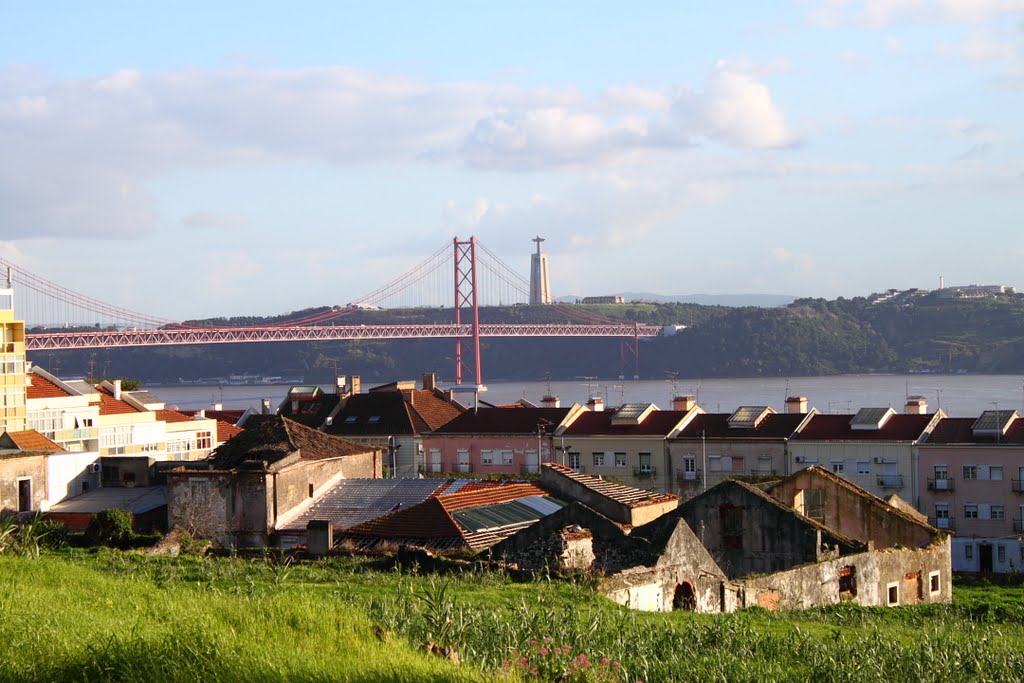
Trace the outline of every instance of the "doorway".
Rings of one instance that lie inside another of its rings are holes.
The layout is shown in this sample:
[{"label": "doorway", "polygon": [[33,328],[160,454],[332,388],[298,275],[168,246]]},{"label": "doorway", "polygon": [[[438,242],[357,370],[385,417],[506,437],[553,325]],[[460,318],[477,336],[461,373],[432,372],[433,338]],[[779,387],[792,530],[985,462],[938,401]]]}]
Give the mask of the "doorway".
[{"label": "doorway", "polygon": [[684,610],[691,611],[695,610],[696,604],[696,599],[693,585],[689,581],[685,581],[677,585],[675,591],[673,599],[673,609],[678,610]]},{"label": "doorway", "polygon": [[32,510],[32,490],[31,479],[18,479],[18,512],[27,512]]},{"label": "doorway", "polygon": [[984,573],[993,571],[993,552],[991,544],[979,544],[979,571]]}]

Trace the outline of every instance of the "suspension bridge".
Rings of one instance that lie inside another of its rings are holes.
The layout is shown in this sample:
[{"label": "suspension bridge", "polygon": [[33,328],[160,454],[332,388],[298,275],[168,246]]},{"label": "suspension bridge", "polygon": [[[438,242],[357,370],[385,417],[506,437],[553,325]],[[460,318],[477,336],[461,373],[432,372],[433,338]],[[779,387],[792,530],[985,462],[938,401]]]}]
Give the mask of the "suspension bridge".
[{"label": "suspension bridge", "polygon": [[[26,351],[46,351],[168,345],[261,342],[453,338],[455,345],[455,384],[462,385],[464,369],[481,386],[480,338],[486,337],[619,337],[623,359],[628,355],[637,367],[640,339],[659,335],[662,327],[614,320],[572,305],[554,303],[544,305],[566,321],[546,324],[480,323],[480,306],[522,304],[529,300],[530,282],[472,237],[467,240],[454,239],[420,263],[388,283],[345,304],[263,325],[212,325],[169,320],[106,303],[67,289],[0,257],[0,267],[5,267],[19,302],[19,316],[26,321]],[[436,307],[440,306],[453,309],[452,322],[433,324],[343,324],[346,317],[367,309]]]}]

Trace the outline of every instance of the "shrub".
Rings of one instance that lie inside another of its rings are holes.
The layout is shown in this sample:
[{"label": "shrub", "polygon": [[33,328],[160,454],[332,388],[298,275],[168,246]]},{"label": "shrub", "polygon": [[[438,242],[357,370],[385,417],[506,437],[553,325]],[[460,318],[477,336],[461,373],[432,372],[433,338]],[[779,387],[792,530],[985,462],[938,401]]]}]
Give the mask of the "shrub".
[{"label": "shrub", "polygon": [[99,512],[93,515],[86,530],[85,536],[87,541],[93,545],[104,545],[114,547],[127,547],[132,541],[135,535],[132,526],[132,514],[122,509],[110,508]]}]

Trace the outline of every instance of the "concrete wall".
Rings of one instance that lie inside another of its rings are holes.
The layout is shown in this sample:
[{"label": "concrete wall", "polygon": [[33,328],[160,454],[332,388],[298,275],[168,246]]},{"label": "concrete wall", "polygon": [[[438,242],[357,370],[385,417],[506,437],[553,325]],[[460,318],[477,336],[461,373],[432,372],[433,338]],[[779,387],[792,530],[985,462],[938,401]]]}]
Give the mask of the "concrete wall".
[{"label": "concrete wall", "polygon": [[[731,474],[776,474],[782,477],[786,472],[786,444],[782,441],[757,441],[750,439],[722,439],[707,439],[702,445],[701,440],[685,439],[669,440],[670,473],[674,487],[671,491],[685,495],[694,490],[700,490],[703,480],[705,454],[731,457],[731,471],[707,471],[707,487],[711,487]],[[690,480],[683,473],[685,457],[693,457],[697,472]],[[708,457],[709,464],[714,460]]]},{"label": "concrete wall", "polygon": [[[665,436],[643,436],[625,437],[603,436],[587,436],[574,434],[564,438],[571,444],[567,451],[579,454],[581,471],[587,474],[612,478],[626,485],[663,492],[674,492],[673,478],[668,463]],[[649,453],[652,473],[638,475],[636,471],[640,466],[640,453]],[[625,466],[616,466],[615,453],[625,454]],[[601,453],[604,465],[594,465],[594,453]],[[558,462],[568,465],[568,455],[564,459],[559,453]]]},{"label": "concrete wall", "polygon": [[831,546],[838,541],[786,508],[746,490],[738,483],[725,482],[698,497],[686,502],[680,508],[680,513],[728,577],[735,578],[757,573],[769,573],[816,561],[821,555],[822,545]]},{"label": "concrete wall", "polygon": [[41,505],[41,509],[45,510],[64,499],[79,495],[85,490],[100,488],[101,482],[100,473],[93,471],[93,465],[97,464],[99,458],[98,451],[75,453],[62,452],[51,454],[47,459],[47,496]]},{"label": "concrete wall", "polygon": [[31,480],[31,510],[38,511],[47,497],[48,488],[46,455],[42,454],[23,455],[17,454],[13,456],[0,456],[0,516],[19,512],[19,481],[24,480]]},{"label": "concrete wall", "polygon": [[[952,601],[952,589],[950,554],[950,541],[947,536],[922,549],[891,549],[866,551],[799,567],[767,576],[737,580],[740,607],[762,606],[771,609],[797,609],[848,601],[867,606],[904,605]],[[840,573],[851,567],[856,592],[841,592]],[[889,589],[895,586],[897,601],[889,603]]]},{"label": "concrete wall", "polygon": [[823,492],[822,517],[817,519],[830,528],[845,536],[865,542],[872,541],[879,547],[890,547],[898,544],[916,547],[929,543],[933,533],[926,527],[912,522],[878,498],[867,498],[852,491],[833,479],[805,470],[773,486],[768,491],[769,495],[786,505],[795,507],[806,516],[810,511],[797,507],[797,500],[807,501],[806,491],[818,490]]}]

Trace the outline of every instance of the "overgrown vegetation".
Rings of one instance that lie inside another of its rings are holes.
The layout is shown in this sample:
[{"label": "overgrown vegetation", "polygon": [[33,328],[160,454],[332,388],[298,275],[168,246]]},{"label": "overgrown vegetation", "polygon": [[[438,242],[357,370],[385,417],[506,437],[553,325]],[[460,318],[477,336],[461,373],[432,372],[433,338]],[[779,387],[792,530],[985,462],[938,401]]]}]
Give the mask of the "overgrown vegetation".
[{"label": "overgrown vegetation", "polygon": [[[148,680],[516,681],[520,680],[643,681],[1003,681],[1024,679],[1024,590],[1019,586],[978,585],[955,588],[955,604],[888,609],[846,605],[789,613],[773,613],[757,609],[729,615],[653,614],[628,611],[599,597],[587,583],[540,580],[522,584],[499,572],[458,569],[444,576],[392,569],[371,560],[337,558],[315,563],[211,557],[154,557],[100,548],[97,552],[70,549],[29,560],[0,553],[0,680]],[[426,652],[428,642],[458,654],[460,665]]]}]

